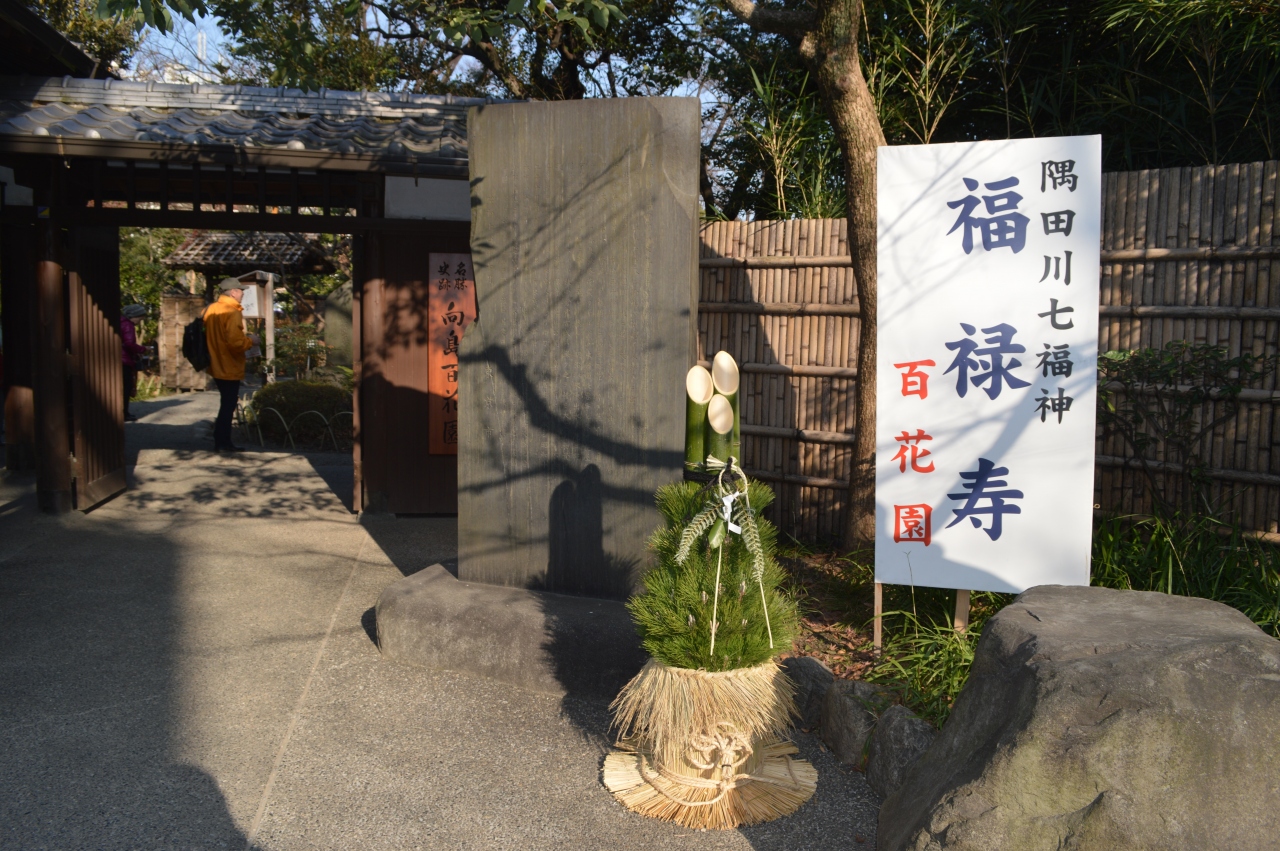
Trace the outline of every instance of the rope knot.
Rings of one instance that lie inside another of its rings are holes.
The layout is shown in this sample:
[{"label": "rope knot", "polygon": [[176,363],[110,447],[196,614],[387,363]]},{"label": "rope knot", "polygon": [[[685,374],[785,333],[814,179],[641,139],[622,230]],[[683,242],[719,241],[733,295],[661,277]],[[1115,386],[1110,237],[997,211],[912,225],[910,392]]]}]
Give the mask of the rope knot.
[{"label": "rope knot", "polygon": [[753,753],[749,740],[739,732],[731,722],[721,721],[708,734],[692,736],[689,742],[689,752],[687,758],[690,764],[702,770],[718,769],[722,780],[732,780],[737,773],[737,768],[745,763]]}]

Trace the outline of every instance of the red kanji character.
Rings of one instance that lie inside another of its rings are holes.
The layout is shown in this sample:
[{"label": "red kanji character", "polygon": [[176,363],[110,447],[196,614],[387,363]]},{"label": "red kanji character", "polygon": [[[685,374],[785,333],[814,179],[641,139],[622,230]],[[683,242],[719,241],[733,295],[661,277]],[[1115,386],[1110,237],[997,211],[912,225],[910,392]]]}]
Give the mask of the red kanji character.
[{"label": "red kanji character", "polygon": [[937,366],[933,359],[899,363],[895,363],[893,368],[906,370],[902,376],[902,396],[916,395],[923,399],[928,397],[928,374],[916,368],[923,366]]},{"label": "red kanji character", "polygon": [[931,543],[931,506],[924,504],[915,504],[911,505],[894,505],[895,517],[894,542],[919,542],[927,546]]},{"label": "red kanji character", "polygon": [[932,440],[933,438],[921,429],[917,429],[916,435],[912,435],[906,430],[894,438],[903,444],[892,460],[899,461],[900,471],[905,473],[909,462],[912,470],[919,473],[929,473],[934,471],[934,462],[929,462],[928,466],[920,466],[919,460],[931,454],[930,450],[924,449],[919,445],[922,440]]}]

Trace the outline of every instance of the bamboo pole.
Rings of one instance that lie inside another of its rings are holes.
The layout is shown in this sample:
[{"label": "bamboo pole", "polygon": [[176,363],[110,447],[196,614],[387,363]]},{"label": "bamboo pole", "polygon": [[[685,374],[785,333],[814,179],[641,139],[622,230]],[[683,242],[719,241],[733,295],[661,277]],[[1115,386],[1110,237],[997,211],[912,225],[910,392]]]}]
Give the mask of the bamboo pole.
[{"label": "bamboo pole", "polygon": [[731,437],[733,429],[734,415],[732,406],[725,396],[715,393],[709,403],[707,413],[707,454],[723,461],[728,459],[731,454]]},{"label": "bamboo pole", "polygon": [[721,350],[714,358],[711,373],[712,379],[716,392],[725,398],[731,407],[732,413],[730,451],[733,457],[741,459],[741,420],[739,400],[740,373],[736,362],[728,352]]},{"label": "bamboo pole", "polygon": [[689,469],[697,468],[705,462],[707,452],[706,443],[706,434],[707,412],[714,390],[711,374],[702,366],[696,364],[688,372],[686,378],[686,417],[685,466]]}]

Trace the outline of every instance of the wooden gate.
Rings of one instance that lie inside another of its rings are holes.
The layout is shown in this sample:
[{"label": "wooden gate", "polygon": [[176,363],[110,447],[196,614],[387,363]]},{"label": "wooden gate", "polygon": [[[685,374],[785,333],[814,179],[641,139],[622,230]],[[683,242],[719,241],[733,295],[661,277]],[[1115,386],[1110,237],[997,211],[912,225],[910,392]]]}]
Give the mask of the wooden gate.
[{"label": "wooden gate", "polygon": [[126,489],[123,419],[123,381],[121,356],[118,233],[116,228],[79,228],[72,231],[70,267],[68,271],[68,311],[70,320],[71,388],[74,460],[72,468],[75,509],[85,511]]}]

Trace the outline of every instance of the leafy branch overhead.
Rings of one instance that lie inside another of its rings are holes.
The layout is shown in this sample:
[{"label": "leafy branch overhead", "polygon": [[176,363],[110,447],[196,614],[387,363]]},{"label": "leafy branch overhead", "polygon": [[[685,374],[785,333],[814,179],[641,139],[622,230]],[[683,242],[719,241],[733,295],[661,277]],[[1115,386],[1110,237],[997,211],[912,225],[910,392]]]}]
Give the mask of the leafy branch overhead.
[{"label": "leafy branch overhead", "polygon": [[147,25],[163,33],[173,30],[173,14],[176,13],[187,20],[194,22],[196,14],[206,15],[208,10],[203,0],[98,0],[98,15],[104,19],[120,17],[126,20],[133,20],[138,30]]},{"label": "leafy branch overhead", "polygon": [[[459,5],[443,9],[440,15],[441,27],[446,40],[461,47],[468,41],[479,42],[501,38],[510,26],[515,25],[529,30],[551,23],[565,23],[575,26],[583,39],[589,46],[594,46],[596,33],[606,30],[611,22],[623,20],[625,16],[617,5],[599,0],[565,0],[559,5],[543,0],[511,0],[503,10],[465,5]],[[363,6],[363,0],[352,0],[347,7],[349,14],[358,14]]]}]

